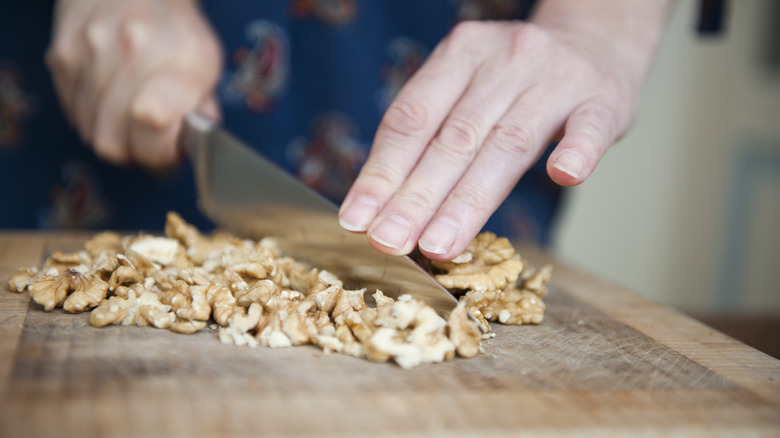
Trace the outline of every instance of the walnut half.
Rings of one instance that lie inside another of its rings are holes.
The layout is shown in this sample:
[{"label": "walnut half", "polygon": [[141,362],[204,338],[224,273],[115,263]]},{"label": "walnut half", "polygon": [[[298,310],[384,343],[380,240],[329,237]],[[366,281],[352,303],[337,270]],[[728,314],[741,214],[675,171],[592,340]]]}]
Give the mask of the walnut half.
[{"label": "walnut half", "polygon": [[44,275],[28,287],[30,296],[35,302],[44,306],[44,310],[49,311],[58,306],[62,306],[68,311],[76,313],[97,306],[106,296],[108,289],[108,284],[97,276],[85,275],[71,268],[57,275]]}]

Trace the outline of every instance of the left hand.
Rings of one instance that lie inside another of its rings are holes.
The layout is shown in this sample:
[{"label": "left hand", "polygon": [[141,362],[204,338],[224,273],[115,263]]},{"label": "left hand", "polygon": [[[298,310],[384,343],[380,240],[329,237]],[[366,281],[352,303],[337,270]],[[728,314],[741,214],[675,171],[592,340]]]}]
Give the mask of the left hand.
[{"label": "left hand", "polygon": [[370,155],[341,207],[340,222],[346,230],[367,233],[370,243],[381,252],[393,255],[408,254],[417,244],[424,255],[435,260],[450,260],[462,252],[554,137],[563,129],[564,135],[547,163],[548,173],[554,182],[566,186],[580,184],[590,175],[609,146],[627,130],[637,110],[643,75],[633,56],[625,56],[621,41],[611,41],[575,29],[523,22],[463,22],[441,42],[418,72],[409,80],[388,109],[378,129]]}]

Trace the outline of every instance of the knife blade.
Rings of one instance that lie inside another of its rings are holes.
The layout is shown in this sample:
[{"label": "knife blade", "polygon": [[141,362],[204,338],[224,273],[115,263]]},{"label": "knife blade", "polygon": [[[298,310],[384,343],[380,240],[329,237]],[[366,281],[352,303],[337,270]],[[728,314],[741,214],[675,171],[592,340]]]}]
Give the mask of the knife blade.
[{"label": "knife blade", "polygon": [[338,207],[328,200],[218,126],[215,122],[197,113],[188,113],[184,119],[178,141],[179,147],[189,158],[193,167],[199,207],[207,217],[219,225],[248,238],[274,237],[283,253],[317,268],[325,269],[337,275],[348,289],[366,288],[370,296],[376,288],[393,298],[408,293],[432,306],[437,313],[445,318],[458,301],[426,271],[408,256],[391,256],[380,253],[371,246],[364,235],[348,232],[338,225]]}]

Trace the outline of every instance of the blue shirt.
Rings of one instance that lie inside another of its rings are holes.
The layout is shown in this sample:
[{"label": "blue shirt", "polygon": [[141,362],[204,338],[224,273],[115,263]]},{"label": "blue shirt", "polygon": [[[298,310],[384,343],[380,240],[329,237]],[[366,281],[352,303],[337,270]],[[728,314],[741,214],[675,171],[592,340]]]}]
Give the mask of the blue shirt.
[{"label": "blue shirt", "polygon": [[[456,22],[466,19],[523,19],[533,2],[504,0],[397,0],[375,1],[341,0],[297,0],[261,2],[238,0],[203,0],[203,9],[223,42],[225,68],[217,87],[226,128],[333,201],[340,203],[365,160],[380,119],[394,96]],[[152,173],[138,168],[113,166],[96,158],[80,141],[63,117],[42,58],[50,37],[51,1],[33,0],[3,3],[0,10],[0,228],[99,228],[160,230],[167,210],[175,210],[203,229],[212,225],[197,211],[191,168],[186,164],[165,173]],[[500,235],[547,244],[562,190],[547,177],[544,167],[546,155],[527,173],[485,227]]]}]

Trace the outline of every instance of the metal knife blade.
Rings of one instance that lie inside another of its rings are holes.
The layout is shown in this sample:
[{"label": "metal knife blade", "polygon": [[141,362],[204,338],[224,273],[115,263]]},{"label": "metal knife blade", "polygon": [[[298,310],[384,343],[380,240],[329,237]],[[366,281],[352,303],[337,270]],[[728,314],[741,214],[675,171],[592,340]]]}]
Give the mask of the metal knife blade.
[{"label": "metal knife blade", "polygon": [[298,260],[336,274],[349,289],[367,288],[370,296],[376,288],[395,298],[402,294],[408,293],[432,306],[440,315],[445,316],[456,306],[457,300],[410,257],[386,256],[371,247],[364,235],[351,233],[341,228],[337,220],[338,207],[222,129],[210,120],[196,113],[189,113],[184,119],[178,145],[192,161],[200,210],[217,224],[248,238],[274,237],[282,251]]}]

